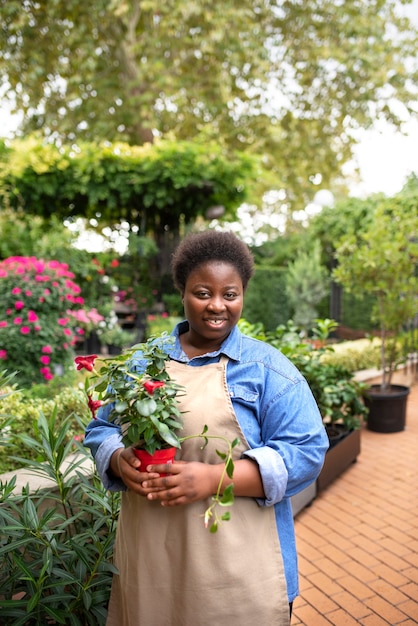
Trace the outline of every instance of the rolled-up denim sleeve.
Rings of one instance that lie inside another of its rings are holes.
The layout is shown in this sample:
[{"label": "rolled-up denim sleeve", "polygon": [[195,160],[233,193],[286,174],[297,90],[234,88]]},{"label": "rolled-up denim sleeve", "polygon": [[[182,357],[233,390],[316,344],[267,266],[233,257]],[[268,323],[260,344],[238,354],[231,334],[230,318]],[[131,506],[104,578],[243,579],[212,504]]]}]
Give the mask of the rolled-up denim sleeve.
[{"label": "rolled-up denim sleeve", "polygon": [[118,449],[123,447],[121,430],[119,426],[107,419],[111,408],[105,407],[99,411],[97,418],[91,421],[88,425],[85,432],[84,446],[90,449],[92,455],[95,461],[97,471],[106,489],[110,491],[117,491],[126,490],[124,483],[110,472],[110,459],[113,453]]},{"label": "rolled-up denim sleeve", "polygon": [[288,480],[288,473],[284,461],[278,452],[268,447],[262,447],[245,451],[242,457],[251,459],[257,462],[263,485],[265,496],[264,498],[256,498],[257,503],[261,506],[272,506],[282,500],[285,494]]},{"label": "rolled-up denim sleeve", "polygon": [[98,449],[95,457],[95,461],[97,470],[105,488],[110,491],[120,491],[127,490],[121,479],[113,475],[109,468],[110,468],[110,461],[111,457],[116,450],[125,447],[121,444],[120,437],[115,434],[105,439]]}]

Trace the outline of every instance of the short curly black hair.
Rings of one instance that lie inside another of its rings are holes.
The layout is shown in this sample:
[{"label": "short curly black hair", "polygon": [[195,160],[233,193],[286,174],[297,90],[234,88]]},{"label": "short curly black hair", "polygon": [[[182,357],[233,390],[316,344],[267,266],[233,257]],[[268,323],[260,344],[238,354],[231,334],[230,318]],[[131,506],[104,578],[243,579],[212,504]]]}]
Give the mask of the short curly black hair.
[{"label": "short curly black hair", "polygon": [[198,233],[191,233],[184,238],[172,256],[172,273],[175,286],[183,293],[190,273],[200,265],[212,261],[219,261],[232,264],[240,275],[244,290],[246,289],[249,281],[254,272],[254,258],[247,245],[232,233],[209,230]]}]

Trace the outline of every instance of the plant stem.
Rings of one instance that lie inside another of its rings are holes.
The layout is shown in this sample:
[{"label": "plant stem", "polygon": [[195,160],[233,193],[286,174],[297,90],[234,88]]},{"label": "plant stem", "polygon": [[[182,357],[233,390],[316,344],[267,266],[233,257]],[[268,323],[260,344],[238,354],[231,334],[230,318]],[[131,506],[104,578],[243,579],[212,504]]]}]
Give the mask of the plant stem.
[{"label": "plant stem", "polygon": [[214,520],[210,527],[210,532],[214,533],[217,532],[219,525],[222,521],[227,521],[231,518],[229,512],[219,517],[216,511],[216,506],[227,506],[232,505],[234,501],[233,490],[234,486],[232,482],[224,489],[222,488],[224,480],[227,476],[232,480],[234,469],[234,463],[232,457],[232,451],[239,443],[239,438],[231,442],[224,437],[215,435],[207,435],[207,426],[205,425],[201,434],[189,435],[179,439],[181,443],[189,439],[196,438],[201,438],[205,441],[202,450],[207,445],[209,439],[218,439],[224,442],[227,447],[227,453],[223,453],[216,450],[216,452],[223,461],[224,465],[215,495],[212,496],[212,504],[206,510],[204,515],[205,523],[205,527],[208,527],[210,518],[214,515]]}]

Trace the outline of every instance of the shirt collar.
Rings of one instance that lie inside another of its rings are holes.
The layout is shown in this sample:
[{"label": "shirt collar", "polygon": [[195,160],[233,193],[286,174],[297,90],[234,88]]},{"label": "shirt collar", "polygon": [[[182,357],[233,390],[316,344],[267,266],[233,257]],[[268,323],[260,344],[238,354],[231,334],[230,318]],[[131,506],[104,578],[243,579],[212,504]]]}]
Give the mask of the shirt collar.
[{"label": "shirt collar", "polygon": [[[208,357],[209,356],[214,357],[222,354],[235,361],[240,361],[242,349],[242,334],[236,325],[222,344],[219,350],[202,356]],[[187,331],[189,327],[189,322],[185,320],[176,325],[171,334],[176,337],[175,347],[170,351],[170,355],[174,360],[185,361],[185,355],[181,347],[179,338],[181,334]]]}]

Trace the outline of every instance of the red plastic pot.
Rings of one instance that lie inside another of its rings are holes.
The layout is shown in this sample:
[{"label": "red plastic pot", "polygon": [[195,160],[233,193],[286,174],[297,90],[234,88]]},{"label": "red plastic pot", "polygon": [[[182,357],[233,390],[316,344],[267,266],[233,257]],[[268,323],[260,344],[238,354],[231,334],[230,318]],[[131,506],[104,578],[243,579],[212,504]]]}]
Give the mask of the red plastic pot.
[{"label": "red plastic pot", "polygon": [[[148,465],[153,464],[171,464],[174,460],[177,448],[173,447],[157,450],[151,455],[146,451],[142,449],[135,448],[133,449],[136,456],[141,462],[141,466],[140,471],[147,471]],[[168,474],[161,473],[161,476],[164,476]]]}]

